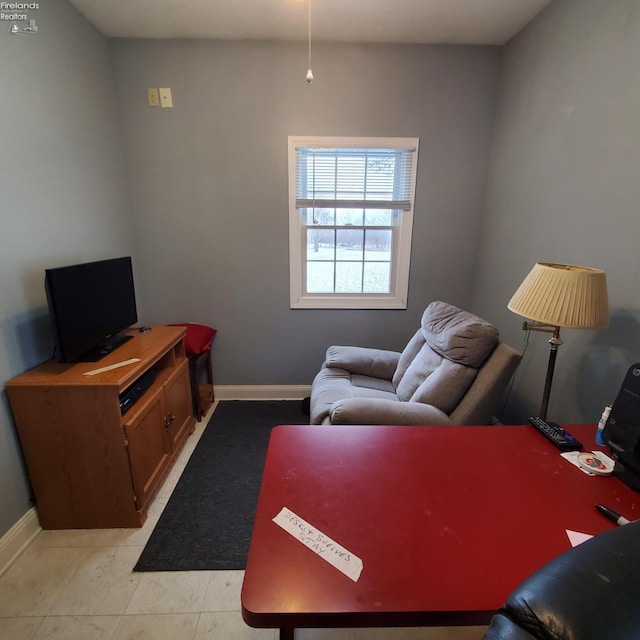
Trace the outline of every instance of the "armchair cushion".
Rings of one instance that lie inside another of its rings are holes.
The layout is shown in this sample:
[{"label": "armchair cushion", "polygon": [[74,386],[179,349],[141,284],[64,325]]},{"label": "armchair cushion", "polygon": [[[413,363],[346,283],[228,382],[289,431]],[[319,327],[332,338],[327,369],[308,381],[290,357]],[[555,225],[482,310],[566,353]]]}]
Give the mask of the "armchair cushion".
[{"label": "armchair cushion", "polygon": [[476,376],[477,370],[440,357],[441,363],[429,372],[425,372],[429,358],[422,351],[430,351],[427,345],[415,359],[407,371],[397,391],[398,398],[402,400],[406,399],[410,402],[431,404],[448,414],[457,406]]},{"label": "armchair cushion", "polygon": [[420,328],[409,341],[399,357],[397,367],[392,379],[394,386],[398,388],[407,370],[424,345],[425,341]]},{"label": "armchair cushion", "polygon": [[379,397],[383,393],[389,394],[392,398],[397,400],[395,389],[390,381],[382,378],[377,378],[370,376],[366,376],[358,374],[351,374],[351,383],[354,397],[360,396],[365,397],[367,389],[374,390]]},{"label": "armchair cushion", "polygon": [[450,425],[451,421],[445,413],[434,406],[418,403],[401,403],[395,400],[375,398],[347,398],[334,402],[329,413],[332,425],[342,424],[415,425]]},{"label": "armchair cushion", "polygon": [[498,330],[493,325],[470,313],[443,302],[434,302],[428,306],[422,318],[421,325],[422,334],[427,344],[437,353],[449,360],[470,367],[479,368],[497,345],[499,338]]}]

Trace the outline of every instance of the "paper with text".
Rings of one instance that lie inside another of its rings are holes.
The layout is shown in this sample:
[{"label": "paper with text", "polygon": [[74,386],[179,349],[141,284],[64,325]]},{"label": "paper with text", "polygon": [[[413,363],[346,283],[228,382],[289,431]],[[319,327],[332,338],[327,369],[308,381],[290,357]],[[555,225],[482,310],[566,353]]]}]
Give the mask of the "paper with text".
[{"label": "paper with text", "polygon": [[362,559],[350,552],[287,508],[283,507],[273,521],[308,548],[355,582],[359,579],[363,566]]}]

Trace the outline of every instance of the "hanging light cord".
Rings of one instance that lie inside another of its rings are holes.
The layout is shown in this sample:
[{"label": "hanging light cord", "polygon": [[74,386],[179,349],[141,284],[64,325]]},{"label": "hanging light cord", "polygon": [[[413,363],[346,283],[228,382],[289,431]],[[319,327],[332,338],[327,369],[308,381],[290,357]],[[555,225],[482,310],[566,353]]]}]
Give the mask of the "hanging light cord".
[{"label": "hanging light cord", "polygon": [[311,84],[313,81],[313,73],[311,69],[311,0],[308,0],[308,68],[306,78],[307,83]]},{"label": "hanging light cord", "polygon": [[308,3],[308,68],[311,69],[311,0],[309,0]]}]

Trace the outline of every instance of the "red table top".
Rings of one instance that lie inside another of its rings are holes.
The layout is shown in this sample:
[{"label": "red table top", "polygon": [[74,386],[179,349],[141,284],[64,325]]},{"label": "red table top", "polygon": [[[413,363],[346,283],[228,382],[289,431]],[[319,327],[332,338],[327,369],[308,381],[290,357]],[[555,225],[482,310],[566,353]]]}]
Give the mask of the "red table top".
[{"label": "red table top", "polygon": [[[614,477],[588,476],[560,456],[559,451],[531,426],[444,427],[350,426],[278,426],[272,431],[242,591],[243,620],[255,627],[316,627],[486,624],[520,581],[571,546],[566,529],[592,535],[616,527],[593,508],[599,501],[632,520],[640,518],[640,496]],[[363,571],[355,583],[272,521],[284,506],[363,560]],[[569,425],[565,427],[590,450],[601,448],[594,445],[595,425]]]}]

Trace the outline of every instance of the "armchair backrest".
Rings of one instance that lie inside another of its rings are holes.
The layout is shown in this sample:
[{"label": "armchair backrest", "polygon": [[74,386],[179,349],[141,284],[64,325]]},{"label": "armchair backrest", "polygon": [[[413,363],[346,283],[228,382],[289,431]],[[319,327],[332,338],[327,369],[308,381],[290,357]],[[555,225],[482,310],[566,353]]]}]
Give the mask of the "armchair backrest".
[{"label": "armchair backrest", "polygon": [[449,416],[453,424],[464,425],[484,425],[489,424],[498,406],[501,397],[517,367],[522,357],[521,353],[509,345],[500,342],[479,369],[475,378],[462,399]]},{"label": "armchair backrest", "polygon": [[420,327],[402,352],[392,380],[399,400],[432,404],[448,414],[454,411],[474,382],[487,359],[499,343],[498,331],[493,325],[468,312],[446,303],[439,301],[430,303],[423,314]]}]

